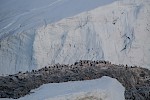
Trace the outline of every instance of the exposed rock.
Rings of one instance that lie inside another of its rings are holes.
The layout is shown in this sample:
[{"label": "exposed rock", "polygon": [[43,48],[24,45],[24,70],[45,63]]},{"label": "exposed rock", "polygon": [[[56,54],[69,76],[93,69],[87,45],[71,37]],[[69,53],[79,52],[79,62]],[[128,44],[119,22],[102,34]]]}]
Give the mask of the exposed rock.
[{"label": "exposed rock", "polygon": [[20,72],[17,74],[6,76],[0,76],[0,98],[18,98],[27,95],[28,93],[29,95],[31,90],[37,88],[43,84],[50,83],[58,83],[63,82],[72,81],[89,80],[99,78],[103,76],[108,76],[114,78],[115,78],[122,83],[125,88],[126,88],[125,95],[126,100],[150,100],[150,70],[143,68],[135,66],[131,67],[128,66],[111,64],[110,62],[106,61],[96,61],[82,60],[78,62],[76,62],[72,65],[63,65],[57,64],[53,66],[45,67],[36,71],[35,69],[31,72],[22,73]]}]

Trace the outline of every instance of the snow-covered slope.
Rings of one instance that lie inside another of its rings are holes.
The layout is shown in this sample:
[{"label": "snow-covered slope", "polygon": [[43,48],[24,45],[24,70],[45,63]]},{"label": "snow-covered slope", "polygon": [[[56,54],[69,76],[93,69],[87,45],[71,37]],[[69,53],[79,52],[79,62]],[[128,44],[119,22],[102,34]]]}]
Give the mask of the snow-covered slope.
[{"label": "snow-covered slope", "polygon": [[0,40],[4,39],[5,38],[10,35],[21,32],[26,31],[32,28],[33,30],[35,27],[36,26],[41,26],[44,24],[55,22],[63,18],[67,18],[66,17],[75,15],[79,13],[93,9],[100,6],[108,4],[116,0],[100,0],[102,1],[96,0],[93,1],[89,0],[41,0],[8,0],[10,1],[5,0],[1,0],[0,3],[0,32],[1,32],[0,36]]},{"label": "snow-covered slope", "polygon": [[[39,88],[32,91],[33,93],[29,95],[26,95],[26,96],[16,100],[125,100],[124,95],[125,88],[115,79],[108,77],[105,76],[101,78],[100,79],[84,81],[73,82],[59,83],[54,83],[43,85]],[[9,99],[1,99],[4,100],[11,100]]]},{"label": "snow-covered slope", "polygon": [[[136,65],[145,67],[150,68],[150,27],[150,0],[126,0],[116,1],[112,3],[113,0],[51,0],[45,0],[46,3],[41,3],[42,6],[36,4],[28,8],[24,8],[24,9],[17,12],[13,13],[17,8],[12,7],[4,9],[0,9],[0,74],[10,74],[15,73],[19,71],[24,71],[43,67],[49,64],[60,63],[72,63],[78,60],[82,59],[99,60],[101,59],[108,60],[114,63]],[[5,7],[11,5],[11,2],[7,3],[3,0]],[[37,1],[36,0],[32,0],[33,4]],[[11,14],[7,12],[11,12],[14,14]],[[5,8],[1,5],[0,7]]]}]

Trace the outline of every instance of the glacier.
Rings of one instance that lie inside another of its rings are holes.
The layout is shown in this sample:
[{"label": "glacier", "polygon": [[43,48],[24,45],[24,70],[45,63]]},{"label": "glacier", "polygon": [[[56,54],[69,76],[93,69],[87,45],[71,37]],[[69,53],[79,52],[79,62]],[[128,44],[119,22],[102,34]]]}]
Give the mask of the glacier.
[{"label": "glacier", "polygon": [[[10,0],[10,2],[6,2],[5,0],[2,0],[0,6],[0,75],[14,74],[20,71],[30,71],[33,69],[38,69],[45,66],[58,63],[64,64],[71,64],[79,60],[107,60],[113,63],[118,64],[127,64],[133,66],[139,66],[144,67],[150,69],[150,18],[149,20],[150,12],[150,0],[117,0],[119,1],[111,0],[81,0],[45,0],[44,2],[33,0],[32,1],[28,0],[22,0],[19,2],[16,0]],[[15,7],[11,4],[16,3]]]},{"label": "glacier", "polygon": [[101,77],[103,78],[92,80],[80,81],[76,81],[60,83],[53,83],[45,84],[38,88],[31,91],[32,93],[29,95],[27,95],[18,99],[11,99],[5,98],[0,100],[125,100],[124,95],[125,88],[122,85],[122,84],[115,79],[105,76]]},{"label": "glacier", "polygon": [[[33,53],[34,55],[33,44],[35,38],[36,32],[36,31],[40,26],[45,25],[49,23],[55,22],[62,19],[66,17],[73,16],[81,12],[87,11],[95,8],[102,5],[105,5],[115,0],[102,0],[102,2],[99,2],[99,0],[94,0],[94,2],[90,0],[43,0],[45,1],[37,0],[12,0],[8,1],[4,0],[1,0],[0,3],[0,75],[13,74],[18,72],[19,71],[24,71],[28,70],[30,71],[38,66],[37,63],[36,58],[34,58]],[[65,9],[68,8],[70,9]]]}]

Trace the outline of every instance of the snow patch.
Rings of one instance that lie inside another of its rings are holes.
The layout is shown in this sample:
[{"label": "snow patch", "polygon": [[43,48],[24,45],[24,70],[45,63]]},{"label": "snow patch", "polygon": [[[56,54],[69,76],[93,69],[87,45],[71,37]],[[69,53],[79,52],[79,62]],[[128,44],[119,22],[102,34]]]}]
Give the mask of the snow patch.
[{"label": "snow patch", "polygon": [[[24,97],[15,100],[125,100],[124,95],[125,88],[115,79],[105,76],[99,79],[92,80],[80,81],[69,82],[61,83],[52,83],[43,85],[39,88],[32,91],[33,93]],[[11,99],[1,99],[4,100],[13,100]]]}]

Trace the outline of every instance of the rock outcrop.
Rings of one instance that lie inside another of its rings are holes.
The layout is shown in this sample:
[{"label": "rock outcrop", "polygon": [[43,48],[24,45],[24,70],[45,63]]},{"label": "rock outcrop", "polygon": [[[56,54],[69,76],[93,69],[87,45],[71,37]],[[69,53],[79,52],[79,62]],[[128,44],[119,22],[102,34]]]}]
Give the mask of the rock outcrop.
[{"label": "rock outcrop", "polygon": [[43,84],[50,83],[57,83],[71,81],[76,81],[89,80],[99,78],[103,76],[108,76],[116,79],[123,84],[124,87],[126,88],[125,95],[126,100],[149,100],[150,98],[150,70],[143,68],[135,66],[128,66],[111,64],[110,62],[106,61],[98,61],[82,60],[78,62],[76,62],[72,65],[62,65],[58,64],[51,66],[47,66],[41,69],[37,70],[32,70],[32,72],[28,72],[28,71],[24,73],[20,72],[16,74],[7,76],[0,76],[0,98],[19,98],[26,95],[31,93],[30,91],[33,89],[37,88]]}]

